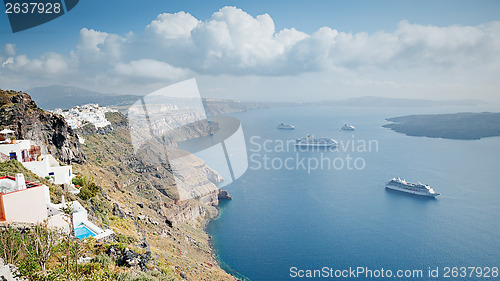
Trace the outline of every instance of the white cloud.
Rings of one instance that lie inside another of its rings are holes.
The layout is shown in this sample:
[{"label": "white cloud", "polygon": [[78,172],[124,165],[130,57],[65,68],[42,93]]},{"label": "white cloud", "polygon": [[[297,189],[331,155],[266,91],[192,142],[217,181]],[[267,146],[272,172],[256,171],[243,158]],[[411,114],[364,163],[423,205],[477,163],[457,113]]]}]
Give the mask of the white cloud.
[{"label": "white cloud", "polygon": [[190,72],[189,70],[177,68],[172,66],[167,63],[159,61],[147,59],[140,59],[142,60],[137,60],[126,63],[121,63],[116,65],[115,69],[118,74],[121,75],[138,78],[160,79],[163,80],[178,80],[187,77]]},{"label": "white cloud", "polygon": [[[190,53],[193,54],[192,58],[183,60],[180,64],[184,64],[188,63],[187,67],[202,73],[210,73],[217,74],[226,73],[245,74],[268,69],[273,67],[273,62],[279,58],[283,53],[283,44],[275,38],[275,28],[274,23],[270,16],[266,14],[253,17],[240,9],[233,7],[225,7],[214,14],[209,20],[199,23],[191,30],[190,35],[191,48]],[[181,52],[181,57],[185,50],[173,49],[168,50],[174,52]],[[289,43],[294,40],[288,40]]]},{"label": "white cloud", "polygon": [[[267,76],[276,77],[309,73],[329,73],[346,77],[351,81],[368,81],[348,85],[372,85],[392,87],[406,79],[412,79],[418,75],[431,77],[438,73],[452,85],[457,77],[489,82],[490,77],[495,77],[500,67],[500,21],[474,26],[453,26],[441,27],[413,24],[406,21],[400,22],[394,32],[358,33],[347,33],[328,27],[321,27],[310,35],[292,28],[277,31],[273,20],[268,14],[254,16],[234,7],[224,7],[205,20],[196,18],[185,12],[160,14],[138,34],[121,35],[84,28],[80,32],[78,45],[68,54],[49,53],[37,58],[31,59],[19,52],[14,44],[6,44],[0,54],[0,81],[24,81],[28,84],[36,83],[42,79],[52,79],[54,83],[58,81],[72,81],[76,84],[107,84],[111,86],[121,85],[126,88],[133,84],[137,89],[139,84],[166,83],[178,81],[193,75],[213,76],[226,75],[234,77],[252,75],[259,77]],[[399,76],[399,81],[393,81],[392,74]],[[491,78],[493,84],[499,83]]]},{"label": "white cloud", "polygon": [[12,64],[14,62],[14,58],[12,57],[10,57],[6,59],[2,62],[2,67],[4,67],[8,64]]},{"label": "white cloud", "polygon": [[3,54],[10,57],[14,56],[16,53],[16,46],[13,44],[5,44],[4,47]]},{"label": "white cloud", "polygon": [[84,28],[80,31],[79,42],[76,48],[76,53],[79,59],[84,62],[103,61],[108,61],[112,62],[120,59],[127,40],[123,37],[119,35],[102,32],[91,29]]},{"label": "white cloud", "polygon": [[146,28],[146,31],[152,32],[153,34],[157,35],[166,40],[180,39],[184,39],[189,38],[191,31],[201,22],[188,13],[183,12],[179,12],[174,14],[165,13],[158,15],[157,19],[152,21]]},{"label": "white cloud", "polygon": [[69,69],[67,62],[65,57],[59,54],[55,53],[48,53],[43,55],[40,59],[35,59],[31,60],[25,55],[18,55],[18,56],[9,58],[2,66],[5,69],[17,75],[31,75],[43,77],[49,77],[62,75],[68,73]]}]

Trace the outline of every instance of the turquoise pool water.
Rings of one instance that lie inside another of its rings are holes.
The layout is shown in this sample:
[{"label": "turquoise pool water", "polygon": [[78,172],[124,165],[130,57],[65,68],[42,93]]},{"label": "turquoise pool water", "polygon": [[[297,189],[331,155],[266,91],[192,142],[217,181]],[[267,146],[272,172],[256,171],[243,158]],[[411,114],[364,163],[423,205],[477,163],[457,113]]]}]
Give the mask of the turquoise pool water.
[{"label": "turquoise pool water", "polygon": [[97,235],[84,225],[81,225],[74,229],[75,233],[75,237],[81,240],[92,236],[93,237]]}]

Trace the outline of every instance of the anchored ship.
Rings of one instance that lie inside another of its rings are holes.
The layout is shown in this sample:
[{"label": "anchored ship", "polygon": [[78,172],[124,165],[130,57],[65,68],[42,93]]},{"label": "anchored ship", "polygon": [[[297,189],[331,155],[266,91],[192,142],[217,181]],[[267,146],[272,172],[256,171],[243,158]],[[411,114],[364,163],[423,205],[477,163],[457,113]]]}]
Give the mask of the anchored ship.
[{"label": "anchored ship", "polygon": [[399,191],[422,196],[433,197],[440,195],[440,193],[436,192],[434,189],[427,185],[422,184],[419,182],[418,184],[410,183],[405,180],[398,177],[391,180],[386,184],[386,188]]},{"label": "anchored ship", "polygon": [[293,125],[284,123],[280,123],[277,127],[279,129],[292,130],[296,128]]},{"label": "anchored ship", "polygon": [[333,139],[329,138],[315,138],[311,135],[307,135],[307,137],[305,137],[297,139],[295,144],[296,146],[313,147],[333,147],[337,146],[338,143]]},{"label": "anchored ship", "polygon": [[355,129],[355,127],[351,125],[344,124],[344,125],[341,129],[341,130],[348,131],[354,131]]}]

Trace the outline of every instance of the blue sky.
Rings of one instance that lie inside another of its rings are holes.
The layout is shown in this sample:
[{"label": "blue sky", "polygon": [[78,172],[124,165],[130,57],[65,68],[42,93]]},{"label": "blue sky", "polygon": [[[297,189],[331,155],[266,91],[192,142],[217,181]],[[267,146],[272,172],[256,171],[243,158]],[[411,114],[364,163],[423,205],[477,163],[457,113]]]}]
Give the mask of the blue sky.
[{"label": "blue sky", "polygon": [[[415,96],[427,92],[440,92],[442,98],[466,98],[474,91],[484,92],[484,99],[493,98],[492,93],[498,88],[494,76],[498,54],[495,50],[498,30],[496,23],[500,20],[500,1],[491,0],[469,1],[368,1],[188,1],[122,1],[82,0],[71,12],[53,21],[20,33],[12,34],[5,13],[0,15],[0,51],[3,46],[0,87],[27,87],[63,83],[115,92],[148,90],[194,76],[208,93],[219,97],[260,99],[266,96],[253,93],[271,89],[275,92],[281,89],[292,99],[299,100],[304,83],[316,85],[317,99],[362,95]],[[171,24],[187,24],[198,21],[189,29],[194,37],[168,34]],[[162,13],[174,14],[182,11],[190,16],[177,15],[161,21],[159,29],[146,31],[147,27]],[[230,34],[216,34],[209,25],[216,22],[228,26]],[[226,6],[234,6],[240,10],[225,9],[219,19],[213,14]],[[53,67],[52,76],[38,73],[44,67]],[[470,72],[471,65],[485,71],[479,74]],[[165,71],[165,75],[150,74],[148,70]],[[121,79],[135,84],[122,87]],[[187,40],[191,41],[189,47],[179,48]],[[212,48],[203,49],[202,44],[209,44]],[[236,88],[246,84],[244,92]],[[333,91],[340,93],[333,97],[328,95]],[[283,30],[282,38],[273,42]],[[241,50],[251,44],[249,51]],[[274,33],[269,34],[269,28],[274,28]],[[480,66],[484,62],[489,62],[488,66]],[[244,29],[247,22],[251,28]],[[277,99],[285,98],[276,94]]]},{"label": "blue sky", "polygon": [[[5,12],[0,15],[0,31],[2,43],[6,42],[15,43],[29,54],[35,55],[50,51],[68,51],[77,43],[79,30],[83,27],[122,34],[132,31],[138,32],[160,13],[185,11],[200,19],[207,19],[216,11],[225,6],[236,6],[254,16],[267,13],[274,19],[277,30],[294,27],[299,30],[309,33],[323,26],[327,26],[347,32],[359,32],[363,31],[371,33],[382,30],[391,31],[395,29],[398,22],[405,19],[411,22],[426,25],[446,26],[455,24],[464,25],[475,25],[500,19],[500,1],[490,0],[469,1],[465,0],[432,0],[428,1],[388,0],[384,1],[362,0],[339,1],[331,0],[302,1],[298,0],[282,1],[265,1],[261,0],[249,1],[196,1],[190,0],[166,1],[158,0],[138,1],[108,0],[82,0],[75,9],[65,16],[46,24],[24,32],[12,34]],[[37,43],[35,48],[33,41]]]}]

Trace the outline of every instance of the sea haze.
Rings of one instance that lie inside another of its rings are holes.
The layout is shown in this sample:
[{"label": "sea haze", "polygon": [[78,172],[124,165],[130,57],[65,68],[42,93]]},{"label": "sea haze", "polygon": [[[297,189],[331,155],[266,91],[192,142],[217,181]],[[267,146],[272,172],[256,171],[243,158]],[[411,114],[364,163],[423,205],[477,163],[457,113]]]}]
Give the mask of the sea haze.
[{"label": "sea haze", "polygon": [[[250,158],[249,170],[240,179],[225,187],[234,199],[220,205],[221,216],[207,227],[213,237],[212,241],[223,266],[229,271],[238,273],[252,280],[290,280],[290,268],[307,269],[365,267],[374,270],[383,268],[393,270],[423,270],[425,276],[414,280],[426,280],[427,269],[439,267],[441,276],[443,267],[499,266],[500,256],[500,186],[498,182],[500,137],[493,137],[480,140],[453,140],[406,136],[382,127],[386,122],[385,118],[415,114],[454,113],[475,110],[470,108],[427,108],[299,107],[255,110],[231,115],[242,122]],[[378,150],[367,151],[350,148],[346,151],[273,151],[275,143],[305,136],[308,132],[319,137],[331,137],[343,143],[374,140],[378,142]],[[323,167],[309,172],[301,167],[290,169],[257,169],[257,163],[263,164],[264,155],[270,159],[320,158],[322,154],[330,159],[363,158],[364,169],[339,169]],[[433,187],[442,194],[437,199],[423,198],[384,189],[385,182],[396,176],[415,182],[420,181]],[[291,122],[297,130],[280,130],[275,127],[280,122]],[[338,130],[345,123],[356,126],[356,132],[347,132]],[[255,151],[266,140],[274,141],[266,147],[271,152]],[[432,280],[451,280],[442,276]],[[394,277],[390,280],[405,280]]]},{"label": "sea haze", "polygon": [[26,91],[35,101],[39,107],[45,110],[52,110],[57,108],[66,109],[90,103],[97,103],[102,106],[127,106],[131,105],[141,98],[141,96],[133,95],[128,95],[108,94],[86,90],[81,88],[57,85],[51,85],[53,86],[39,87],[30,89]]}]

